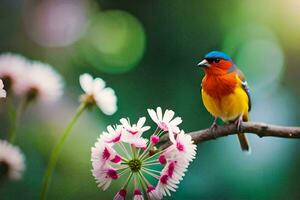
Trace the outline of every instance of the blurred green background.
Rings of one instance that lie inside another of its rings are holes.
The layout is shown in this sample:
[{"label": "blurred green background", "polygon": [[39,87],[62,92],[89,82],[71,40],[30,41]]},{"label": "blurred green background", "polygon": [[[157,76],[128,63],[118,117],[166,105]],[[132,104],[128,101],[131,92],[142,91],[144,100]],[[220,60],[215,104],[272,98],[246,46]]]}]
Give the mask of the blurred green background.
[{"label": "blurred green background", "polygon": [[[147,116],[146,109],[160,106],[174,110],[183,120],[182,128],[187,132],[209,127],[213,119],[206,111],[200,98],[200,84],[204,73],[195,66],[205,53],[214,50],[222,50],[229,54],[246,75],[252,91],[253,103],[251,120],[288,125],[300,125],[299,116],[300,86],[300,0],[249,0],[205,1],[191,0],[187,1],[175,0],[154,1],[132,0],[42,0],[0,0],[0,51],[19,53],[30,58],[50,63],[64,76],[66,83],[65,94],[59,102],[49,105],[38,104],[30,107],[23,117],[18,133],[17,144],[25,152],[27,169],[21,181],[8,183],[0,187],[0,199],[38,199],[41,182],[48,156],[61,131],[75,111],[81,91],[79,87],[78,78],[81,73],[88,72],[105,80],[110,87],[114,88],[118,97],[118,112],[109,118],[96,109],[83,115],[65,145],[54,175],[48,197],[52,199],[111,199],[119,187],[116,183],[106,192],[99,191],[91,174],[90,149],[101,132],[109,124],[116,124],[121,117],[130,117],[133,122],[140,116]],[[259,138],[253,135],[249,135],[252,151],[250,156],[241,152],[235,136],[230,136],[198,145],[197,158],[191,165],[177,192],[172,195],[171,199],[300,199],[300,156],[300,141],[274,138]],[[2,103],[1,108],[1,138],[5,138],[6,114]],[[148,124],[154,126],[148,117]]]}]

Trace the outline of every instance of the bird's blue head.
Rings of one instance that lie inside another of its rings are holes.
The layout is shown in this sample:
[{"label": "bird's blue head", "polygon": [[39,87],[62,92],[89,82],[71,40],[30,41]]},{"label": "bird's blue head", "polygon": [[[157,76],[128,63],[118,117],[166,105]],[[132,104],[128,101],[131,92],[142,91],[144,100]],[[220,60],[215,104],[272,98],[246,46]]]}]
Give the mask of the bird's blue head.
[{"label": "bird's blue head", "polygon": [[212,51],[205,55],[205,56],[203,60],[199,63],[198,62],[198,66],[203,68],[206,73],[210,73],[219,74],[227,73],[231,68],[235,66],[231,58],[226,54],[222,52],[218,51]]},{"label": "bird's blue head", "polygon": [[207,53],[204,58],[205,59],[221,59],[229,61],[232,61],[230,57],[226,54],[224,52],[218,51],[212,51],[208,53]]}]

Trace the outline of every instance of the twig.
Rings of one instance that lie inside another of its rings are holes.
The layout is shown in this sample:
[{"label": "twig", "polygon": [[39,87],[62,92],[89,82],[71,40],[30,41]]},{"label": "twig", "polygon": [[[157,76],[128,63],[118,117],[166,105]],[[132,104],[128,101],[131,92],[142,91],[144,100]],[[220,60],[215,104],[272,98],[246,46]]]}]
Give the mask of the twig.
[{"label": "twig", "polygon": [[[240,128],[240,132],[254,134],[258,135],[260,137],[270,137],[291,138],[300,138],[300,127],[291,127],[274,125],[270,124],[267,124],[259,122],[242,122]],[[192,136],[192,138],[196,144],[211,140],[214,140],[220,137],[237,134],[238,130],[235,124],[233,122],[232,124],[228,124],[221,126],[217,126],[216,128],[212,129],[205,129],[188,133]],[[162,138],[161,142],[167,142],[162,144],[161,148],[163,149],[169,146],[171,144],[170,143],[167,138]]]}]

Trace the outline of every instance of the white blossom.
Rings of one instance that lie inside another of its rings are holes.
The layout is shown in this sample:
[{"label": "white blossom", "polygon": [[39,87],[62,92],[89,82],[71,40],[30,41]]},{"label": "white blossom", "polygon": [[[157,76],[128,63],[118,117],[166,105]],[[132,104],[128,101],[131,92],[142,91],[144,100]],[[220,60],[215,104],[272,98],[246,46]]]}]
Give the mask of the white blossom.
[{"label": "white blossom", "polygon": [[105,83],[103,79],[99,78],[95,78],[95,79],[90,75],[86,73],[81,75],[79,79],[81,87],[85,93],[85,95],[83,95],[83,101],[84,101],[89,104],[95,104],[101,109],[103,113],[107,115],[111,115],[115,113],[117,110],[117,98],[113,89],[109,87],[105,87]]}]

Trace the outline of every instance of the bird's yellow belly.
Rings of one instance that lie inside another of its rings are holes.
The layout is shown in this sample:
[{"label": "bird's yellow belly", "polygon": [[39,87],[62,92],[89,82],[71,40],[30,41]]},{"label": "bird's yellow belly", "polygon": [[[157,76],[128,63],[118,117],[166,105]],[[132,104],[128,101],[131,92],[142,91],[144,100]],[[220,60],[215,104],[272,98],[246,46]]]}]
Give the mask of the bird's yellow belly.
[{"label": "bird's yellow belly", "polygon": [[206,108],[213,116],[221,118],[224,121],[228,121],[233,120],[240,116],[241,114],[246,115],[248,114],[248,97],[245,91],[241,88],[236,88],[232,94],[224,96],[219,99],[214,98],[210,96],[202,89],[202,97],[204,105]]}]

